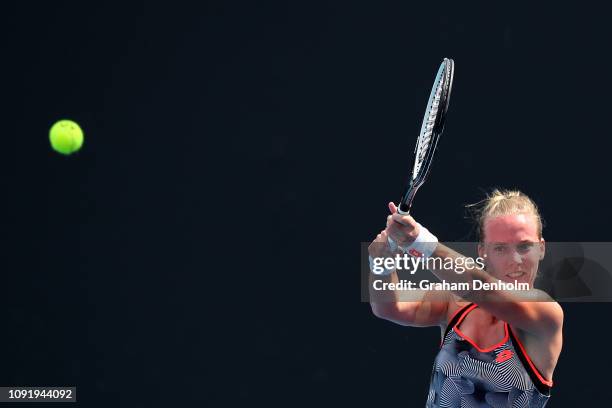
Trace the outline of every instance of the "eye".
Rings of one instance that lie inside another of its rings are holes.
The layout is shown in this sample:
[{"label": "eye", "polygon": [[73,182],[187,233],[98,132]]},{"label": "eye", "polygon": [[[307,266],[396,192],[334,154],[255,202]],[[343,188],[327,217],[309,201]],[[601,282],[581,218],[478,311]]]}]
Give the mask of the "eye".
[{"label": "eye", "polygon": [[498,246],[494,246],[494,248],[493,248],[495,252],[502,253],[506,250],[505,246],[501,245],[496,245]]},{"label": "eye", "polygon": [[517,246],[517,250],[522,253],[529,252],[533,246],[533,243],[522,243]]}]

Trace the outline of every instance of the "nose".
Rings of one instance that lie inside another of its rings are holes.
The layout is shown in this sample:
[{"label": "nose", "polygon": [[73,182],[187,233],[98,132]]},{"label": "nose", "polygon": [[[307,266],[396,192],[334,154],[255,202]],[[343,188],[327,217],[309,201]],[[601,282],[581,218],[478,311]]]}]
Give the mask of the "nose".
[{"label": "nose", "polygon": [[521,264],[522,262],[522,256],[516,251],[514,251],[513,254],[513,261],[518,264]]}]

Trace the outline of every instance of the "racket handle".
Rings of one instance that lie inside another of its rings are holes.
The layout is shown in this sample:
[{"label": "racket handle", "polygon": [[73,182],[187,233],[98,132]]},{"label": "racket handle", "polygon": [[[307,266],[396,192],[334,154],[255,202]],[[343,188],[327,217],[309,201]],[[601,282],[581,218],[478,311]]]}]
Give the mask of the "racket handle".
[{"label": "racket handle", "polygon": [[411,184],[406,190],[401,199],[398,206],[398,213],[402,215],[408,215],[410,211],[413,199],[416,193],[416,188]]}]

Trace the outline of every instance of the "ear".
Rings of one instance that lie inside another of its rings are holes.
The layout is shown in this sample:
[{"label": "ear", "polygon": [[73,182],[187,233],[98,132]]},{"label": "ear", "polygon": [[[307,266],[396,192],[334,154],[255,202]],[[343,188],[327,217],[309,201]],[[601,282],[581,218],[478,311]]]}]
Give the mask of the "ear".
[{"label": "ear", "polygon": [[480,258],[486,258],[485,248],[483,243],[481,242],[479,242],[478,247],[478,254]]},{"label": "ear", "polygon": [[545,251],[546,247],[544,238],[542,237],[540,240],[540,261],[544,259],[545,253]]}]

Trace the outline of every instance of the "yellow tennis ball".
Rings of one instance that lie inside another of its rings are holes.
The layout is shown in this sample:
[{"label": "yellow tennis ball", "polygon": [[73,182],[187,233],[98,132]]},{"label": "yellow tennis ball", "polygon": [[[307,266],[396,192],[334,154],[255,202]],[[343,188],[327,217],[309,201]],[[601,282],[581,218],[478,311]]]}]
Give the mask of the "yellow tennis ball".
[{"label": "yellow tennis ball", "polygon": [[82,130],[76,122],[69,120],[58,120],[51,128],[49,134],[50,142],[53,149],[60,153],[67,155],[71,154],[79,150],[83,144],[84,139],[84,135]]}]

